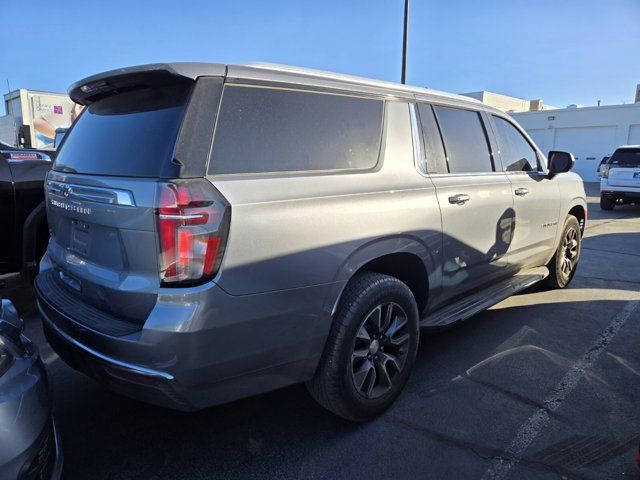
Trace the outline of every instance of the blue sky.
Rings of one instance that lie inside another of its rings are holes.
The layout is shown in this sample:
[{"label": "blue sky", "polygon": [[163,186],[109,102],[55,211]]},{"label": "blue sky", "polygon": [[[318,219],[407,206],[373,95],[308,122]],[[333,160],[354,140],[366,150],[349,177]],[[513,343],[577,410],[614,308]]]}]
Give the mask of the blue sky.
[{"label": "blue sky", "polygon": [[[399,80],[400,70],[403,0],[258,1],[254,0],[194,1],[110,1],[12,2],[0,0],[3,12],[13,11],[10,21],[4,21],[0,53],[0,91],[6,93],[6,78],[12,87],[65,92],[68,84],[92,73],[123,66],[164,61],[210,61],[228,63],[252,61],[267,61],[311,67],[389,80]],[[548,105],[565,106],[573,102],[592,106],[600,98],[605,104],[632,103],[636,83],[640,83],[640,0],[495,0],[473,1],[451,0],[412,0],[409,56],[408,83],[454,92],[486,90],[524,98],[542,98]]]}]

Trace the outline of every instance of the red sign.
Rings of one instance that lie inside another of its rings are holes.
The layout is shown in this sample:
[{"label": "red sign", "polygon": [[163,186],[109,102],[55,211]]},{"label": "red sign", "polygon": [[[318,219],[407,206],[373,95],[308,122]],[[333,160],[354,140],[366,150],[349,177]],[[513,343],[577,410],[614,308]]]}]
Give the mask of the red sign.
[{"label": "red sign", "polygon": [[39,158],[37,154],[33,153],[10,153],[10,159],[15,160],[38,160]]}]

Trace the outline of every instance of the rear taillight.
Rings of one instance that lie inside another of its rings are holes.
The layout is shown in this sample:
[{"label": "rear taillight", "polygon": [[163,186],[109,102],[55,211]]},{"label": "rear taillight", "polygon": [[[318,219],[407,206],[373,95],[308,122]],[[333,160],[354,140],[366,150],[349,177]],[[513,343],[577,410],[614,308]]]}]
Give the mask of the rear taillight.
[{"label": "rear taillight", "polygon": [[602,178],[608,178],[609,174],[609,168],[611,168],[607,165],[603,167],[602,174]]},{"label": "rear taillight", "polygon": [[158,202],[157,214],[159,245],[159,271],[161,284],[167,286],[201,283],[214,277],[218,271],[222,260],[230,223],[230,206],[208,181],[203,178],[193,180],[179,180],[159,183],[157,196]]}]

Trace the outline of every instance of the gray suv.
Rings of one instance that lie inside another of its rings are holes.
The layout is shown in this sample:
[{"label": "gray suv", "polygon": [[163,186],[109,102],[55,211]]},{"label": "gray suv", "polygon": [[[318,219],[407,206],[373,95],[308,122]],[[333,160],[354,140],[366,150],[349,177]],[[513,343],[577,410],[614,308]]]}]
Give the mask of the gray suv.
[{"label": "gray suv", "polygon": [[538,281],[559,289],[568,285],[576,269],[587,212],[582,180],[570,171],[574,158],[563,152],[550,152],[548,160],[510,116],[465,97],[362,78],[282,66],[175,63],[122,68],[87,78],[70,87],[70,98],[87,107],[68,133],[45,185],[51,239],[35,286],[48,340],[64,361],[117,391],[148,402],[184,410],[194,410],[302,382],[322,405],[344,418],[360,422],[380,413],[392,403],[406,383],[417,352],[420,328],[442,328],[461,321]]}]

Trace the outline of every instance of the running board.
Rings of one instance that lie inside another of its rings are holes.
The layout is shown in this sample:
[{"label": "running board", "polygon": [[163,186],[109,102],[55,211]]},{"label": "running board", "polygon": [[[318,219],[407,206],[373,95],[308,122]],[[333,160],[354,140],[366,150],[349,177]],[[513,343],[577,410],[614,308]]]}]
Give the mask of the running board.
[{"label": "running board", "polygon": [[436,329],[448,327],[465,320],[483,311],[520,291],[525,289],[549,276],[549,270],[545,267],[538,267],[528,270],[522,271],[509,278],[462,299],[454,303],[441,308],[424,316],[420,322],[420,328],[432,328]]}]

